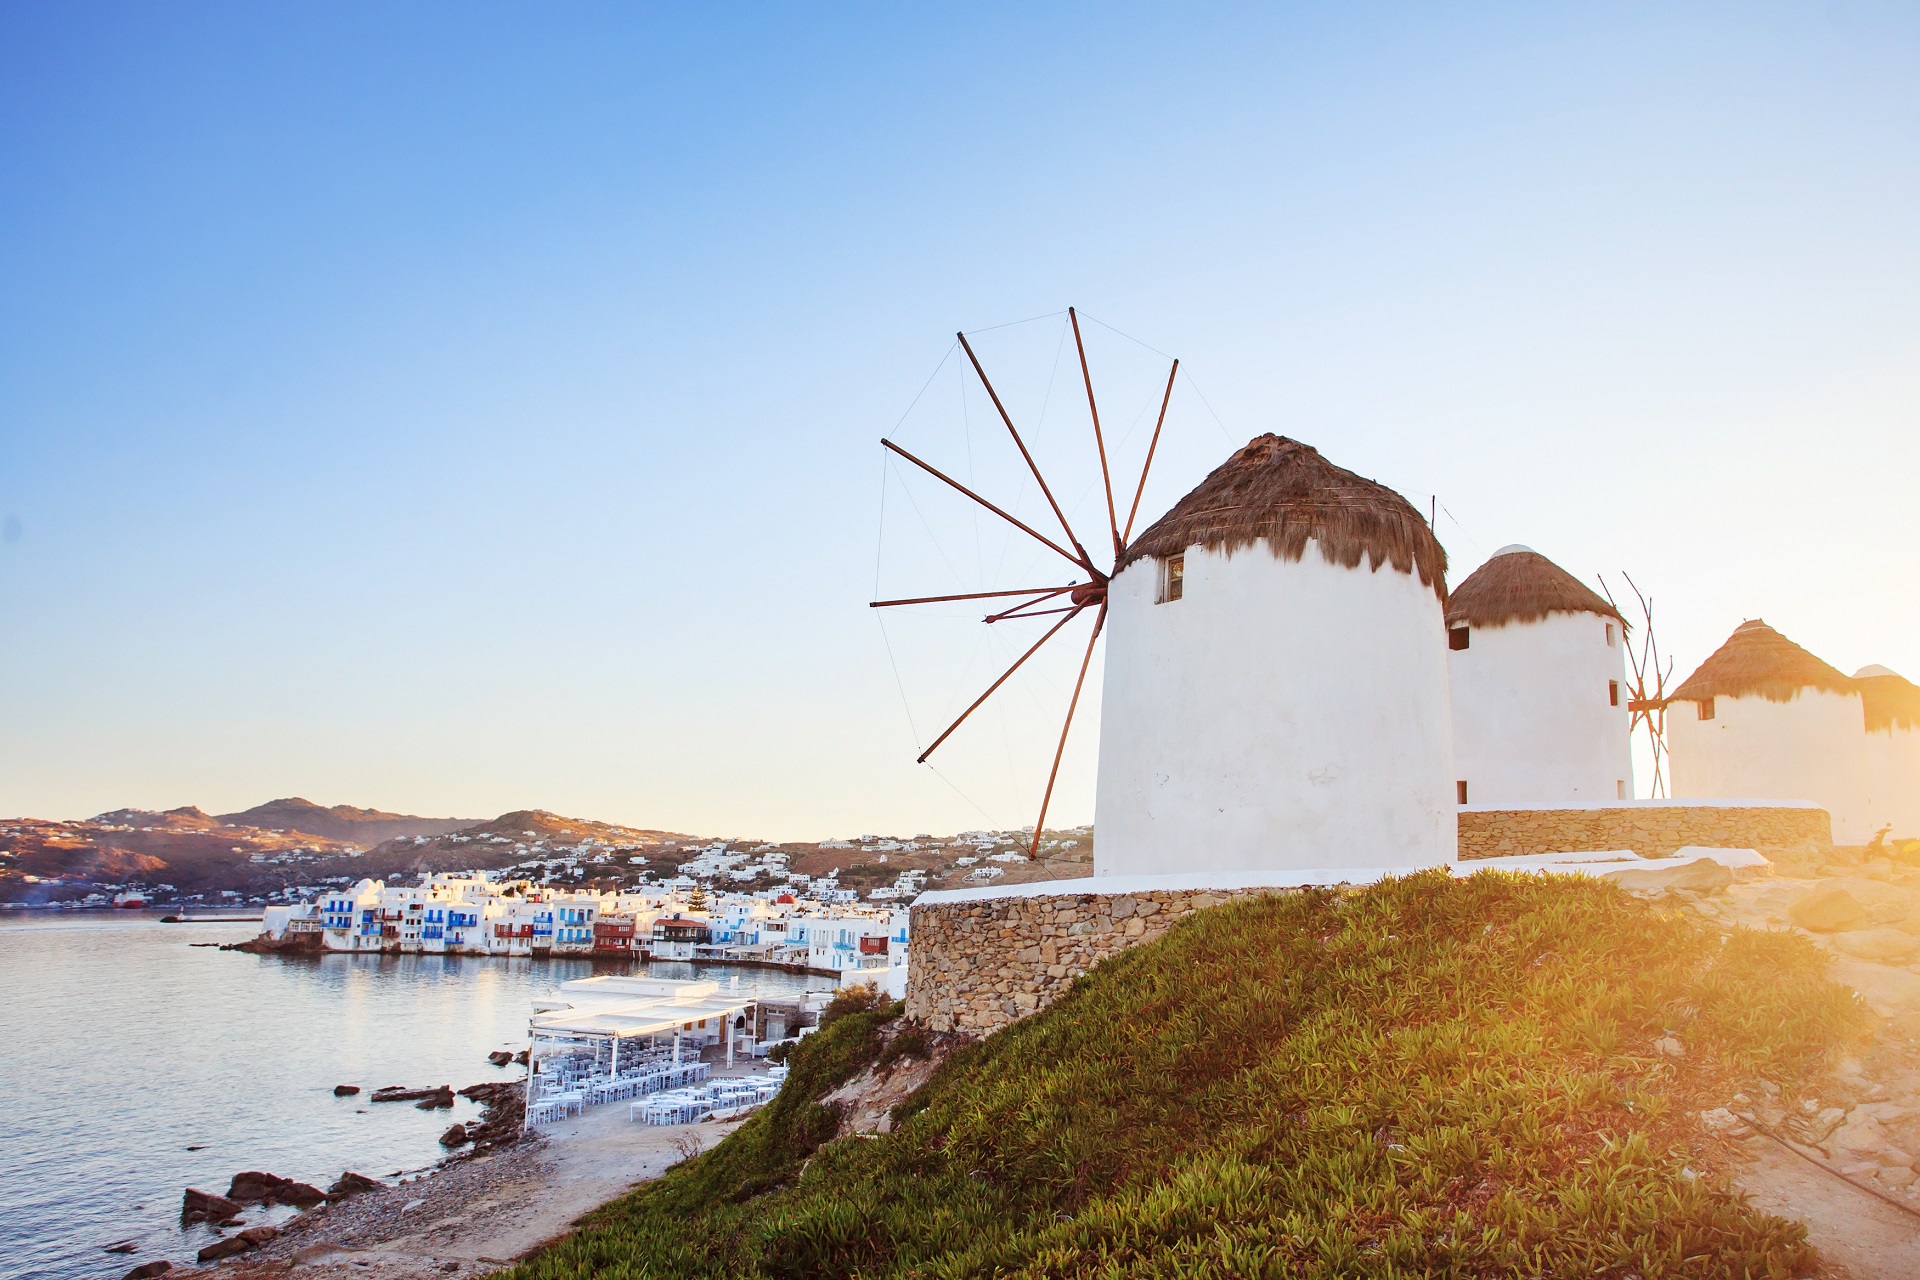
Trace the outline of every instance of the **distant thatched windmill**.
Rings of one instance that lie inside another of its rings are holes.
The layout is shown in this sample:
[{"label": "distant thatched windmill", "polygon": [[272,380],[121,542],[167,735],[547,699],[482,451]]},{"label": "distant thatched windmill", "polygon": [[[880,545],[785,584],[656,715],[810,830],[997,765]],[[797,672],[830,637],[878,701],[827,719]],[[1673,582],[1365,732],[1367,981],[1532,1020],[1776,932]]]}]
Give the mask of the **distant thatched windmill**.
[{"label": "distant thatched windmill", "polygon": [[1083,378],[1109,519],[1110,550],[1091,554],[1077,535],[964,333],[955,335],[1064,536],[1065,546],[890,440],[882,438],[883,447],[948,486],[1050,550],[1085,575],[1064,584],[872,601],[870,607],[885,608],[987,599],[1014,602],[983,617],[986,625],[1056,615],[1060,618],[974,700],[917,758],[922,764],[979,708],[1043,647],[1083,614],[1092,612],[1093,622],[1055,751],[1028,850],[1028,858],[1035,858],[1068,738],[1094,649],[1107,618],[1107,585],[1125,553],[1137,517],[1179,367],[1178,359],[1172,361],[1146,457],[1124,525],[1119,520],[1099,411],[1076,310],[1068,310]]},{"label": "distant thatched windmill", "polygon": [[[1661,657],[1653,623],[1653,603],[1623,571],[1623,577],[1636,596],[1644,621],[1637,643],[1629,634],[1625,653],[1634,672],[1628,705],[1631,714],[1630,734],[1644,729],[1647,735],[1653,769],[1650,795],[1654,798],[1666,798],[1669,774],[1665,719],[1667,702],[1665,685],[1673,670],[1673,659]],[[1610,602],[1616,603],[1602,577],[1600,583]]]}]

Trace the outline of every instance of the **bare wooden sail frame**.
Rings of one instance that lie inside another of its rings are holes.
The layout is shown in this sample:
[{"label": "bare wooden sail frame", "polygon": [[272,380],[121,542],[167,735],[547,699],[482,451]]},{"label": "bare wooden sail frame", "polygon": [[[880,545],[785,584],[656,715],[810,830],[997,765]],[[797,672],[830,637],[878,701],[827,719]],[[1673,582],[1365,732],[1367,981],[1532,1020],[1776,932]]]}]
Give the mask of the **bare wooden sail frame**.
[{"label": "bare wooden sail frame", "polygon": [[[1076,534],[963,331],[955,336],[1066,537],[1070,550],[885,437],[882,446],[1031,537],[1084,571],[1088,580],[1036,588],[976,592],[872,601],[869,607],[880,608],[974,600],[1019,598],[1019,602],[982,618],[985,623],[1063,615],[948,726],[917,759],[922,764],[1031,657],[1085,611],[1096,612],[1059,737],[1027,853],[1029,860],[1036,858],[1042,831],[1094,648],[1107,620],[1107,586],[1124,558],[1165,421],[1180,361],[1173,361],[1147,453],[1123,530],[1119,522],[1111,472],[1077,311],[1068,309],[1083,380],[1101,472],[1113,559],[1108,568],[1100,569]],[[1064,595],[1068,603],[1039,610]]]}]

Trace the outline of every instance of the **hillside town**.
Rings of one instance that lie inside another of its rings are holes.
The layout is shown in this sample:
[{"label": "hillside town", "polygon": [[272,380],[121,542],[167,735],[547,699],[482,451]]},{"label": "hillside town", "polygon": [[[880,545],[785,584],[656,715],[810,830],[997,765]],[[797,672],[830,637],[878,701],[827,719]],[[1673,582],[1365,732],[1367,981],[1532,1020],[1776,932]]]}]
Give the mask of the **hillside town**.
[{"label": "hillside town", "polygon": [[325,891],[349,888],[365,880],[412,883],[432,874],[486,872],[497,879],[594,892],[689,893],[697,885],[712,891],[780,890],[819,901],[909,902],[921,889],[1068,876],[1091,857],[1091,827],[1045,831],[1036,860],[1025,857],[1031,830],[974,830],[947,836],[870,834],[802,843],[706,837],[520,809],[486,821],[438,820],[282,799],[241,812],[215,816],[190,807],[160,812],[123,809],[76,821],[19,818],[0,820],[0,909],[141,907],[256,914],[263,908],[309,902]]}]

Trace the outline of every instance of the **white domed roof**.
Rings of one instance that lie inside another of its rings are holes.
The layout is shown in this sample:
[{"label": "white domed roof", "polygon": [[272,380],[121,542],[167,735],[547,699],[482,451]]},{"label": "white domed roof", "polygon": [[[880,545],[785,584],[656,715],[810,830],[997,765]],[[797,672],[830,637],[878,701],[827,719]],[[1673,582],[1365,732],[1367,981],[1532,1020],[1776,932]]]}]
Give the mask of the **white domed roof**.
[{"label": "white domed roof", "polygon": [[1876,664],[1871,664],[1857,670],[1854,674],[1854,678],[1859,679],[1887,676],[1897,676],[1897,673],[1882,665]]},{"label": "white domed roof", "polygon": [[1523,544],[1516,543],[1503,546],[1493,553],[1494,557],[1504,556],[1509,554],[1522,553],[1533,553],[1533,549]]}]

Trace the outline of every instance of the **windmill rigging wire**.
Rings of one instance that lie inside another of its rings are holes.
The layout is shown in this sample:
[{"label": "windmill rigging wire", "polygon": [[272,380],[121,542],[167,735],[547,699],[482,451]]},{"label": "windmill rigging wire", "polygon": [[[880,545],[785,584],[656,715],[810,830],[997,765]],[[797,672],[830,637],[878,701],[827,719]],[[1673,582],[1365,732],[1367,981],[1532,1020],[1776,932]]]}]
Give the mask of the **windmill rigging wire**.
[{"label": "windmill rigging wire", "polygon": [[[920,751],[920,739],[898,665],[893,653],[883,610],[874,610],[888,656],[916,752]],[[878,598],[884,540],[886,495],[888,487],[888,456],[883,452],[882,481],[880,499],[880,535],[876,540],[876,559],[874,597]]]},{"label": "windmill rigging wire", "polygon": [[[937,536],[933,531],[904,477],[901,478],[901,486],[908,500],[929,536],[936,550],[952,575],[955,582],[962,585],[966,585],[966,580],[948,558]],[[897,470],[897,464],[890,453],[884,455],[887,464]],[[876,597],[879,592],[876,585]]]},{"label": "windmill rigging wire", "polygon": [[1032,316],[1025,319],[989,326],[968,331],[969,336],[990,332],[1001,329],[1029,323],[1067,314],[1064,309],[1059,311]]},{"label": "windmill rigging wire", "polygon": [[941,359],[895,424],[893,430],[898,431],[899,427],[912,412],[914,408],[939,374],[958,346],[957,341],[950,342]]},{"label": "windmill rigging wire", "polygon": [[1188,370],[1184,366],[1180,371],[1180,376],[1200,399],[1230,446],[1235,445],[1235,438],[1227,429],[1224,423]]},{"label": "windmill rigging wire", "polygon": [[[1068,326],[1063,322],[1060,327],[1060,332],[1056,347],[1056,354],[1037,422],[1040,427],[1044,428],[1046,414],[1057,377],[1057,372],[1064,349],[1064,341]],[[1006,557],[1012,545],[1012,539],[1003,531],[1000,557],[995,572],[996,578],[1004,568]],[[1025,497],[1024,479],[1016,499],[1016,511],[1019,497]]]},{"label": "windmill rigging wire", "polygon": [[1441,511],[1448,515],[1455,525],[1468,539],[1474,546],[1477,553],[1484,557],[1486,553],[1484,547],[1474,535],[1453,514],[1444,504],[1438,504]]}]

